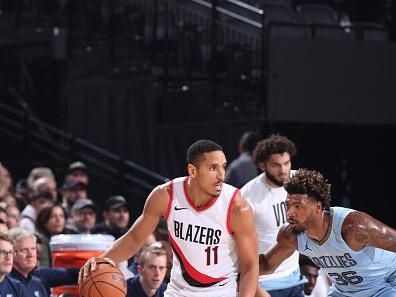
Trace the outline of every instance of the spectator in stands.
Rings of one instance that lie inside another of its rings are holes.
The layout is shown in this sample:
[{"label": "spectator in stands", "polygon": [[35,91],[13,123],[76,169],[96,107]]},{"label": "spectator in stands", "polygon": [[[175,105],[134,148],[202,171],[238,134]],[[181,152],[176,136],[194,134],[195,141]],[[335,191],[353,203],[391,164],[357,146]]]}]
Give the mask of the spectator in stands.
[{"label": "spectator in stands", "polygon": [[79,234],[83,233],[90,234],[95,225],[98,209],[92,200],[88,199],[79,199],[73,206],[71,212],[71,219],[70,224],[67,225],[69,232],[75,234]]},{"label": "spectator in stands", "polygon": [[40,256],[41,261],[40,264],[42,266],[51,266],[51,258],[50,247],[49,243],[52,236],[64,233],[68,233],[65,227],[67,216],[65,209],[61,205],[57,204],[52,206],[45,208],[40,212],[37,218],[36,227],[37,231],[36,235],[40,238],[40,241],[42,245],[42,253]]},{"label": "spectator in stands", "polygon": [[88,186],[89,184],[88,168],[87,168],[86,164],[80,161],[77,161],[70,164],[67,171],[65,176],[65,180],[69,179],[70,178],[81,181]]},{"label": "spectator in stands", "polygon": [[27,185],[29,189],[32,189],[33,187],[33,183],[38,179],[42,177],[46,177],[50,178],[56,183],[55,175],[51,169],[47,167],[36,167],[32,169],[27,179]]},{"label": "spectator in stands", "polygon": [[0,220],[5,223],[7,223],[8,219],[7,213],[4,207],[0,205]]},{"label": "spectator in stands", "polygon": [[93,233],[100,233],[113,235],[117,239],[123,235],[127,231],[129,227],[129,223],[130,215],[128,206],[127,201],[124,196],[117,195],[115,196],[110,196],[105,202],[103,214],[104,221],[96,225],[92,232]]},{"label": "spectator in stands", "polygon": [[161,218],[154,232],[155,237],[158,241],[162,243],[164,247],[168,252],[168,258],[167,256],[168,261],[167,268],[167,272],[164,281],[165,283],[169,283],[170,278],[170,274],[172,266],[172,260],[173,254],[171,246],[169,240],[167,224],[166,220],[162,218]]},{"label": "spectator in stands", "polygon": [[9,229],[6,222],[4,222],[1,218],[0,220],[0,233],[7,234],[7,233]]},{"label": "spectator in stands", "polygon": [[13,265],[14,256],[15,252],[13,248],[12,241],[6,234],[0,233],[0,296],[25,297],[29,296],[25,290],[24,286],[19,282],[8,276],[12,269]]},{"label": "spectator in stands", "polygon": [[149,246],[156,242],[157,242],[155,235],[152,233],[147,237],[145,241],[141,247],[135,254],[132,259],[132,260],[129,265],[128,268],[134,275],[137,275],[138,274],[138,270],[139,258],[143,250],[144,250]]},{"label": "spectator in stands", "polygon": [[327,296],[329,289],[329,284],[327,276],[324,274],[320,273],[320,268],[311,261],[307,256],[300,254],[299,257],[299,262],[301,274],[309,281],[303,285],[303,289],[306,296],[317,297]]},{"label": "spectator in stands", "polygon": [[0,203],[5,205],[3,206],[12,205],[16,206],[18,205],[17,202],[16,198],[12,195],[14,194],[9,193],[7,194],[1,198],[1,199]]},{"label": "spectator in stands", "polygon": [[39,212],[46,207],[53,205],[54,203],[52,194],[49,191],[39,192],[34,191],[30,193],[30,203],[25,207],[21,213],[21,217],[20,226],[34,233],[36,229],[36,219]]},{"label": "spectator in stands", "polygon": [[78,275],[78,268],[60,268],[38,267],[37,258],[36,237],[30,232],[21,228],[12,228],[8,234],[12,241],[15,252],[13,268],[10,276],[24,284],[26,290],[32,296],[46,297],[50,296],[50,287],[61,285],[72,285],[77,283]]},{"label": "spectator in stands", "polygon": [[169,283],[170,281],[170,274],[172,269],[173,263],[173,253],[171,245],[169,241],[161,240],[160,241],[167,252],[167,271],[164,280],[165,283]]},{"label": "spectator in stands", "polygon": [[127,297],[143,297],[148,296],[163,297],[167,286],[163,281],[167,270],[167,252],[160,242],[157,242],[152,244],[142,251],[139,262],[138,269],[139,274],[127,280]]},{"label": "spectator in stands", "polygon": [[69,216],[71,214],[71,210],[74,204],[77,200],[87,198],[86,193],[87,195],[87,184],[83,181],[72,178],[68,178],[64,183],[61,189],[62,199],[62,204],[66,211]]},{"label": "spectator in stands", "polygon": [[19,227],[20,223],[20,220],[21,216],[20,211],[18,207],[14,205],[8,205],[5,209],[7,216],[7,225],[10,229],[15,227]]},{"label": "spectator in stands", "polygon": [[40,177],[34,181],[31,190],[34,192],[47,192],[51,194],[54,203],[56,203],[58,194],[57,193],[57,185],[54,179],[53,179],[49,177]]},{"label": "spectator in stands", "polygon": [[259,137],[257,133],[250,131],[244,133],[240,139],[238,148],[239,152],[239,157],[230,163],[226,170],[225,182],[234,186],[240,188],[244,185],[249,181],[258,175],[258,169],[255,164],[252,153],[256,145],[259,140]]},{"label": "spectator in stands", "polygon": [[5,166],[0,163],[0,206],[4,208],[8,205],[16,205],[16,200],[12,193],[14,193],[13,184],[12,178],[8,170]]},{"label": "spectator in stands", "polygon": [[13,181],[10,173],[8,169],[1,163],[0,164],[0,200],[4,197],[8,195],[13,193]]},{"label": "spectator in stands", "polygon": [[6,178],[6,177],[5,173],[4,168],[0,162],[0,199],[7,193]]},{"label": "spectator in stands", "polygon": [[29,202],[29,189],[27,185],[27,181],[26,179],[22,179],[17,181],[15,188],[15,196],[17,207],[21,210],[23,210]]}]

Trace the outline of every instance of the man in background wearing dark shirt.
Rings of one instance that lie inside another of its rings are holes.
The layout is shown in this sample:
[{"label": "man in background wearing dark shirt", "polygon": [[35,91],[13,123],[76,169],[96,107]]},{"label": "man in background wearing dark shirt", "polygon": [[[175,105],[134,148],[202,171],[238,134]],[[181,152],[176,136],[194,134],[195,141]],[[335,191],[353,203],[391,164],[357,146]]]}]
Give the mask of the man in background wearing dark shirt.
[{"label": "man in background wearing dark shirt", "polygon": [[105,202],[103,214],[104,221],[96,225],[90,233],[103,234],[108,234],[112,235],[117,239],[123,235],[128,231],[129,227],[130,212],[129,211],[127,200],[122,196],[116,195],[118,196],[110,196]]},{"label": "man in background wearing dark shirt", "polygon": [[167,286],[164,282],[163,284],[167,269],[167,251],[160,242],[155,242],[142,251],[138,263],[138,275],[135,276],[127,280],[127,297],[163,297]]},{"label": "man in background wearing dark shirt", "polygon": [[241,136],[238,147],[239,153],[238,158],[234,159],[227,167],[226,171],[225,182],[234,186],[240,188],[253,178],[257,176],[259,172],[252,157],[252,153],[256,145],[259,140],[258,134],[252,131],[247,131]]},{"label": "man in background wearing dark shirt", "polygon": [[36,238],[34,234],[22,228],[12,228],[8,233],[13,245],[15,252],[13,267],[10,276],[14,279],[19,281],[24,285],[26,292],[29,292],[35,296],[46,297],[50,296],[50,288],[55,286],[64,285],[70,285],[77,284],[79,268],[55,268],[45,267],[37,268],[37,253]]},{"label": "man in background wearing dark shirt", "polygon": [[13,265],[13,260],[15,252],[13,248],[12,242],[10,238],[6,235],[0,232],[0,296],[19,297],[26,297],[28,296],[23,285],[18,281],[11,278],[7,275],[11,272]]},{"label": "man in background wearing dark shirt", "polygon": [[66,226],[69,230],[69,233],[74,234],[90,234],[95,225],[98,209],[94,202],[89,199],[81,199],[76,201],[71,210],[71,217],[69,222],[68,220],[68,225]]}]

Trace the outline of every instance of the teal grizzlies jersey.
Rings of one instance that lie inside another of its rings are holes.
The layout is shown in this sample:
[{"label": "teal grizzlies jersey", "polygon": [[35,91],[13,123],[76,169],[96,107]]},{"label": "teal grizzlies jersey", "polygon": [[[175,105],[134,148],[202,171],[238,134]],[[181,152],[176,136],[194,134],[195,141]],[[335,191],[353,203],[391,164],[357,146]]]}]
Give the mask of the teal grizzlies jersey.
[{"label": "teal grizzlies jersey", "polygon": [[329,290],[334,293],[329,296],[367,297],[376,296],[396,296],[396,292],[395,288],[396,282],[396,253],[391,252],[377,248],[367,246],[360,251],[355,251],[350,248],[344,240],[341,233],[344,220],[348,214],[355,210],[339,207],[332,207],[330,211],[330,225],[327,233],[324,239],[319,243],[311,239],[303,232],[297,235],[298,248],[299,252],[309,257],[317,265],[325,271],[332,281],[332,286]]}]

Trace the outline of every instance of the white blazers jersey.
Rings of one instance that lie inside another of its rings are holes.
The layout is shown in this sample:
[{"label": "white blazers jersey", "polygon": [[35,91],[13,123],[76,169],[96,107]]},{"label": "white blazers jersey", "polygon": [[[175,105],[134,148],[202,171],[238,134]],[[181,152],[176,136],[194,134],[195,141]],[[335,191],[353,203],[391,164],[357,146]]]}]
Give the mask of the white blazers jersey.
[{"label": "white blazers jersey", "polygon": [[[268,250],[276,244],[278,232],[282,225],[287,222],[285,201],[287,196],[287,192],[283,187],[275,188],[269,187],[264,180],[265,176],[264,172],[242,187],[241,192],[242,197],[246,199],[253,209],[258,239],[258,250],[260,254],[268,252]],[[272,280],[288,276],[294,272],[299,270],[298,259],[299,256],[297,250],[293,255],[280,264],[280,265],[272,274],[266,275],[260,275],[260,281],[268,280]]]},{"label": "white blazers jersey", "polygon": [[170,199],[166,216],[170,241],[173,252],[173,264],[170,282],[165,293],[167,297],[182,296],[191,297],[195,296],[216,297],[231,297],[236,296],[237,287],[236,280],[238,269],[238,256],[236,250],[235,242],[230,229],[230,211],[238,190],[227,184],[223,184],[223,188],[219,197],[214,199],[208,204],[202,207],[195,208],[187,191],[187,184],[189,177],[175,178],[171,183]]}]

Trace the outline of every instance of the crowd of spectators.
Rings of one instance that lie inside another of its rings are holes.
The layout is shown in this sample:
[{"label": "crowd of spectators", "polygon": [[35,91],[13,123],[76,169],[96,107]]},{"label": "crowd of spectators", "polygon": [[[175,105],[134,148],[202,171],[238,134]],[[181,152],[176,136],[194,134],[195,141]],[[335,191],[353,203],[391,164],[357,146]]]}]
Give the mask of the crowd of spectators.
[{"label": "crowd of spectators", "polygon": [[[90,182],[88,167],[82,162],[78,161],[72,163],[66,168],[63,180],[58,184],[53,171],[47,167],[37,167],[32,169],[26,178],[15,182],[12,176],[12,171],[0,163],[0,234],[5,236],[0,238],[0,244],[3,240],[6,247],[10,241],[13,245],[13,268],[2,281],[0,276],[0,292],[7,293],[11,287],[3,286],[16,280],[22,283],[22,287],[27,292],[31,289],[38,292],[39,296],[54,296],[51,287],[73,283],[77,285],[77,275],[79,267],[68,269],[55,267],[52,257],[50,241],[53,236],[61,234],[104,234],[113,236],[115,240],[123,235],[129,228],[132,223],[130,216],[130,205],[125,197],[115,194],[105,200],[103,209],[99,209],[97,201],[89,199],[87,190]],[[154,233],[147,239],[146,243],[134,257],[129,260],[123,271],[127,279],[129,297],[144,296],[162,296],[169,278],[169,272],[172,264],[172,254],[167,236],[166,221],[161,221]],[[0,268],[10,262],[3,262],[4,258],[10,258],[9,252],[6,256],[0,255]],[[21,290],[10,292],[16,296],[25,296]],[[19,245],[27,245],[22,250]]]}]

